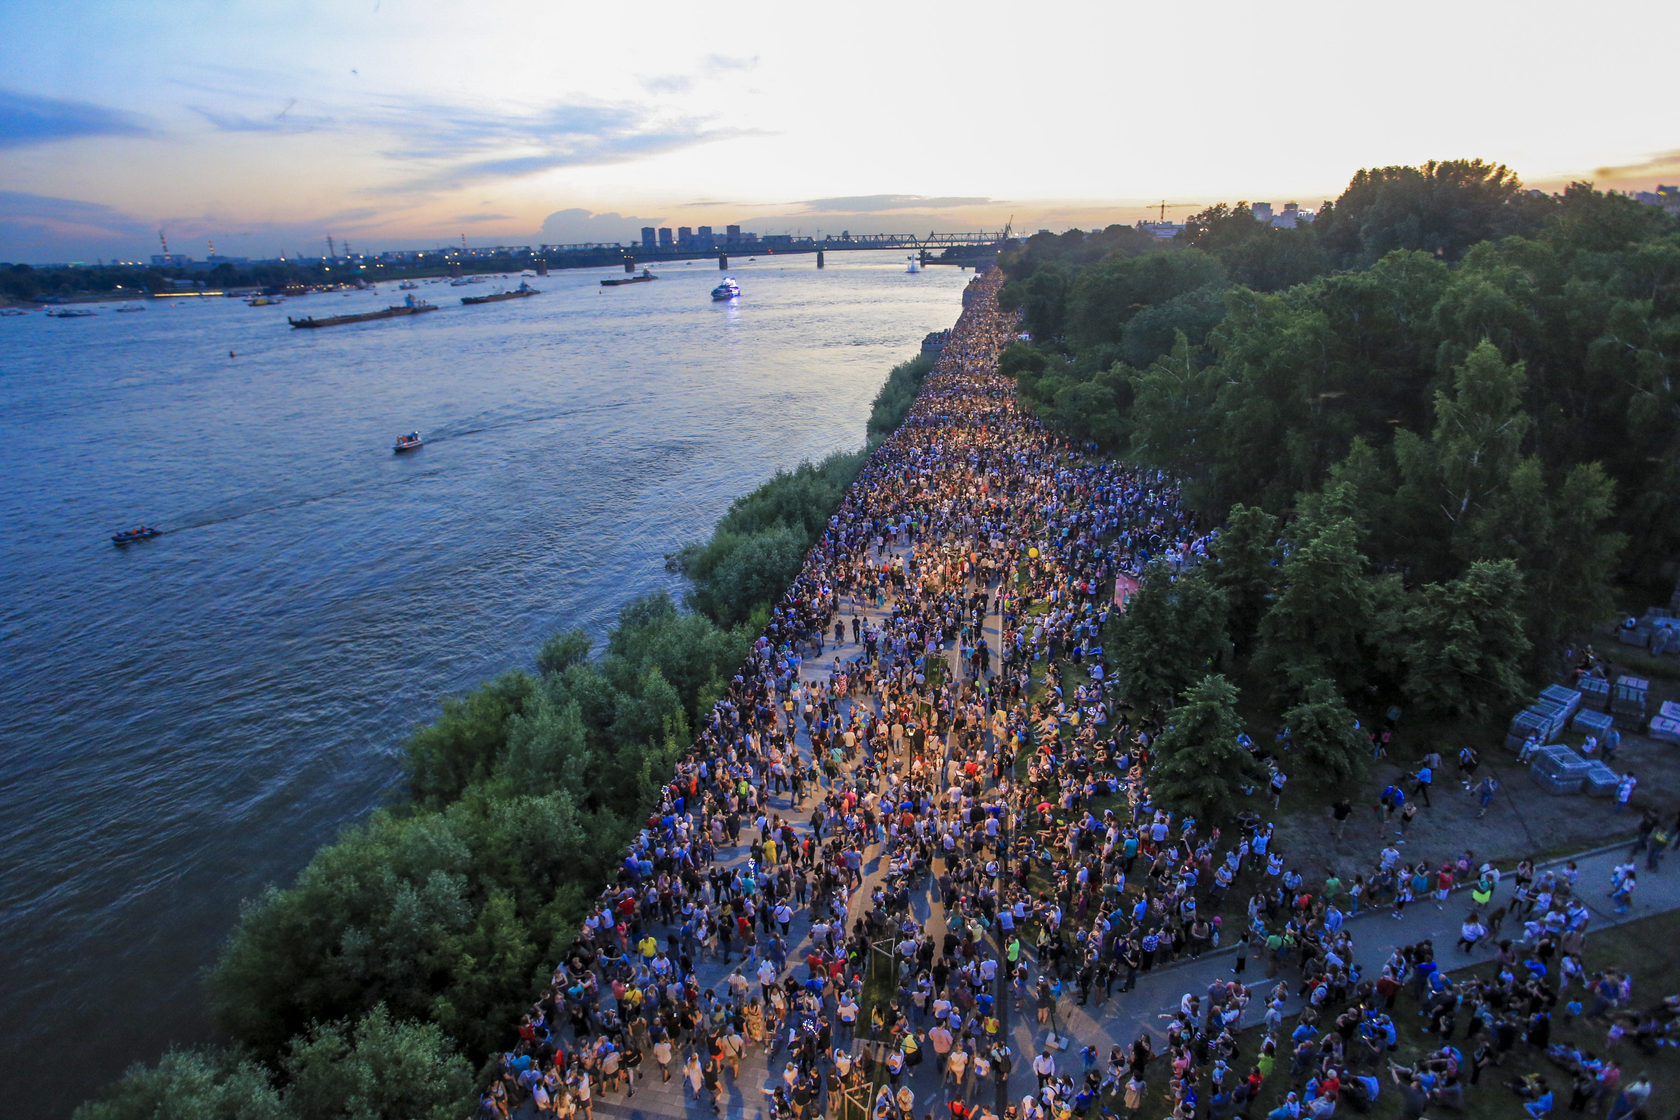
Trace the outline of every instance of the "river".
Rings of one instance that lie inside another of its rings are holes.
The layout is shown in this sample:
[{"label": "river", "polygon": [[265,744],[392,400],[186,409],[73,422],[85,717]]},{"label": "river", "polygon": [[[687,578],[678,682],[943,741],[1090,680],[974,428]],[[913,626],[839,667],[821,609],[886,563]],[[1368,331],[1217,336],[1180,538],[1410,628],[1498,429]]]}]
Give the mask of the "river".
[{"label": "river", "polygon": [[[497,287],[421,286],[439,312],[313,331],[289,329],[287,314],[322,316],[383,308],[403,293],[317,294],[265,309],[226,299],[151,301],[143,314],[0,319],[0,566],[6,591],[0,602],[0,1007],[0,1090],[11,1113],[58,1116],[132,1062],[210,1037],[200,979],[246,897],[293,876],[317,846],[401,791],[397,749],[406,732],[437,714],[439,699],[530,659],[546,634],[578,625],[599,637],[628,598],[676,585],[663,554],[706,534],[731,501],[779,469],[861,444],[870,402],[891,366],[914,355],[924,334],[953,324],[969,273],[942,267],[908,275],[901,253],[835,253],[820,272],[811,256],[735,262],[743,297],[725,305],[707,298],[719,274],[707,263],[665,265],[657,282],[604,290],[601,269],[551,274],[535,298],[464,308],[457,297]],[[117,549],[109,534],[144,521],[164,536]],[[392,438],[413,428],[427,436],[422,450],[394,456]]]}]

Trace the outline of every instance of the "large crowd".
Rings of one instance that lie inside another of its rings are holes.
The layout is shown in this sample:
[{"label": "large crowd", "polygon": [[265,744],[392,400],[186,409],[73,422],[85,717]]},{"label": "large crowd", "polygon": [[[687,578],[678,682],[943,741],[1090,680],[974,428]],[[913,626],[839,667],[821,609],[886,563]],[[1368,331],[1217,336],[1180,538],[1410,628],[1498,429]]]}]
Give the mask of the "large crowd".
[{"label": "large crowd", "polygon": [[[759,1094],[770,1117],[834,1115],[848,1096],[878,1120],[915,1120],[934,1111],[993,1120],[996,1084],[1032,1088],[1008,1101],[1014,1120],[1138,1112],[1153,1081],[1180,1119],[1240,1114],[1270,1078],[1290,1080],[1280,1120],[1366,1107],[1392,1082],[1408,1103],[1453,1101],[1521,1037],[1541,1045],[1556,993],[1548,971],[1591,985],[1592,1014],[1615,1014],[1631,1005],[1620,978],[1588,976],[1580,966],[1585,920],[1569,876],[1518,868],[1508,904],[1492,907],[1499,874],[1468,854],[1444,866],[1401,859],[1404,828],[1424,791],[1386,790],[1376,814],[1387,844],[1359,876],[1306,878],[1276,846],[1274,828],[1252,812],[1224,832],[1153,802],[1147,778],[1157,723],[1125,713],[1111,699],[1101,639],[1115,576],[1198,562],[1209,542],[1171,483],[1067,445],[1020,408],[995,359],[1018,328],[996,302],[999,272],[974,280],[962,314],[903,426],[874,452],[689,752],[520,1033],[483,1101],[484,1115],[504,1118],[531,1101],[538,1113],[590,1117],[599,1097],[678,1077],[701,1104],[719,1108],[730,1089]],[[1360,973],[1346,919],[1366,907],[1466,907],[1458,952],[1493,953],[1497,979],[1452,985],[1426,942],[1396,954],[1377,976]],[[1233,968],[1181,1000],[1170,1022],[1104,1054],[1066,1031],[1072,1008],[1104,1016],[1152,969],[1236,942]],[[1390,1064],[1396,997],[1407,991],[1443,1044],[1411,1068]],[[1594,1099],[1623,1100],[1615,1062],[1569,1057]],[[1030,1015],[1057,1045],[1017,1055],[1004,1022]],[[917,1068],[933,1064],[939,1100],[916,1100]],[[1258,1052],[1240,1052],[1238,1035],[1256,1020],[1267,1026]],[[1292,1000],[1303,1008],[1288,1034],[1282,1009]]]}]

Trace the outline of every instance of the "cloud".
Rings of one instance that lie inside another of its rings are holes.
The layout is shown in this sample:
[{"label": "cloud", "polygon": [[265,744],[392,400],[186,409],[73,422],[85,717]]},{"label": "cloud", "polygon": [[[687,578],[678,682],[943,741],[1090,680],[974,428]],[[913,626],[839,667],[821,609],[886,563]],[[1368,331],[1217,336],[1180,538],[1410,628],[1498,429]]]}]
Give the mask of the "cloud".
[{"label": "cloud", "polygon": [[278,113],[271,116],[253,116],[241,113],[217,111],[194,105],[189,107],[221,132],[261,132],[298,134],[319,131],[333,126],[336,122],[332,116],[312,116],[290,112],[297,102],[293,99]]},{"label": "cloud", "polygon": [[461,107],[436,105],[393,109],[389,128],[402,139],[414,139],[383,154],[399,162],[431,166],[402,185],[411,190],[447,189],[490,178],[517,178],[557,168],[608,165],[749,134],[745,130],[715,127],[704,117],[662,117],[650,105],[561,103],[527,113],[482,113]]},{"label": "cloud", "polygon": [[1680,169],[1680,150],[1672,150],[1667,152],[1657,154],[1637,163],[1597,168],[1594,173],[1595,177],[1606,179],[1621,179],[1665,174]]},{"label": "cloud", "polygon": [[0,90],[0,148],[13,148],[92,136],[142,136],[152,132],[142,119],[132,114],[90,103],[42,97],[11,91]]},{"label": "cloud", "polygon": [[705,56],[703,65],[706,72],[714,74],[732,71],[749,71],[758,67],[758,56],[732,56],[716,53]]},{"label": "cloud", "polygon": [[669,224],[665,217],[641,217],[621,215],[616,212],[593,212],[580,208],[570,208],[551,213],[544,220],[536,236],[544,244],[639,243],[641,227]]},{"label": "cloud", "polygon": [[500,213],[486,213],[480,214],[457,215],[450,220],[461,223],[476,223],[498,221],[507,221],[514,220],[513,216]]},{"label": "cloud", "polygon": [[868,213],[914,209],[921,210],[1000,204],[999,200],[983,197],[906,195],[902,194],[878,194],[861,196],[846,196],[807,200],[798,203],[813,211],[820,212]]}]

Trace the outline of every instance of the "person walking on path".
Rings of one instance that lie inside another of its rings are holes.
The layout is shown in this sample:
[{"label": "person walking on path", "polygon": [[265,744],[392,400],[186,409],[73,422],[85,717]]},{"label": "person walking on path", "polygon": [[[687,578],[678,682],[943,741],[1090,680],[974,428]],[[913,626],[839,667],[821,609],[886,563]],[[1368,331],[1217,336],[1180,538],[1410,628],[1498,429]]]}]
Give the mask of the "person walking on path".
[{"label": "person walking on path", "polygon": [[1433,781],[1434,768],[1426,760],[1416,774],[1412,793],[1414,797],[1421,797],[1424,807],[1433,807],[1430,798],[1430,791]]}]

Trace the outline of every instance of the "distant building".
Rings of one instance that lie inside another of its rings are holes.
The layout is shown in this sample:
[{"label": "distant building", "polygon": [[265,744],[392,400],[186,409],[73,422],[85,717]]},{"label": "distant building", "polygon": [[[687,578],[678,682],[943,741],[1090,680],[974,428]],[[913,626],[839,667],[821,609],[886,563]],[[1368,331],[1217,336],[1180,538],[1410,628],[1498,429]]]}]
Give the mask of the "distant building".
[{"label": "distant building", "polygon": [[658,243],[661,250],[670,250],[673,246],[673,239],[672,230],[668,227],[662,227],[658,229]]},{"label": "distant building", "polygon": [[1265,223],[1270,224],[1273,218],[1273,211],[1271,203],[1267,202],[1251,204],[1251,213],[1255,220]]},{"label": "distant building", "polygon": [[695,238],[695,248],[708,251],[714,247],[713,226],[699,226]]},{"label": "distant building", "polygon": [[1170,240],[1185,228],[1182,224],[1163,221],[1139,221],[1136,228],[1151,235],[1159,240]]},{"label": "distant building", "polygon": [[690,247],[693,240],[693,235],[691,227],[682,226],[684,227],[678,227],[676,236],[677,240],[677,247],[686,249]]},{"label": "distant building", "polygon": [[654,227],[641,227],[641,241],[642,247],[646,250],[653,251],[656,247],[656,231]]},{"label": "distant building", "polygon": [[1630,196],[1637,201],[1646,205],[1657,207],[1672,215],[1680,215],[1680,186],[1672,185],[1659,185],[1654,192],[1640,191]]},{"label": "distant building", "polygon": [[188,267],[192,262],[192,258],[186,254],[178,253],[151,254],[150,261],[152,267]]},{"label": "distant building", "polygon": [[726,225],[725,237],[727,244],[737,244],[741,242],[742,238],[742,234],[741,227],[737,224]]}]

